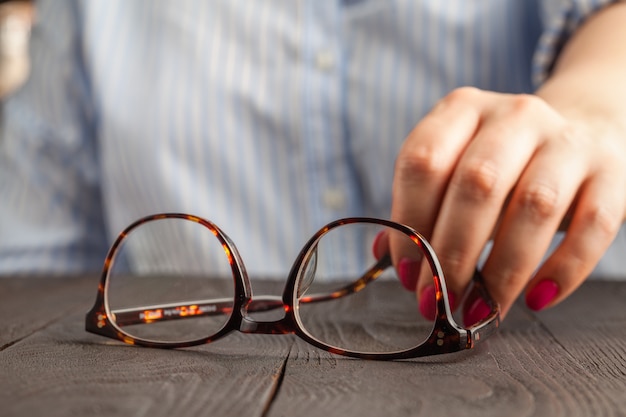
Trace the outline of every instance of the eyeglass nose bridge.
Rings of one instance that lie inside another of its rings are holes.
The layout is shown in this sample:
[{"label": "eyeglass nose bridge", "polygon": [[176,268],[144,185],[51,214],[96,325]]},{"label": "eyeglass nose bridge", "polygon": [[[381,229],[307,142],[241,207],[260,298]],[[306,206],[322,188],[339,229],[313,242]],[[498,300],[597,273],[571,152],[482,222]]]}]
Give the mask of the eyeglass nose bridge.
[{"label": "eyeglass nose bridge", "polygon": [[252,334],[292,334],[296,332],[293,320],[287,315],[284,317],[275,321],[257,321],[248,317],[243,317],[240,326],[239,331],[243,333]]},{"label": "eyeglass nose bridge", "polygon": [[[296,332],[297,326],[292,315],[291,316],[289,306],[285,304],[282,298],[271,296],[266,296],[254,299],[242,307],[239,329],[240,332],[250,334],[292,334]],[[283,316],[277,319],[264,321],[256,319],[250,316],[250,313],[262,313],[280,309],[283,311]]]}]

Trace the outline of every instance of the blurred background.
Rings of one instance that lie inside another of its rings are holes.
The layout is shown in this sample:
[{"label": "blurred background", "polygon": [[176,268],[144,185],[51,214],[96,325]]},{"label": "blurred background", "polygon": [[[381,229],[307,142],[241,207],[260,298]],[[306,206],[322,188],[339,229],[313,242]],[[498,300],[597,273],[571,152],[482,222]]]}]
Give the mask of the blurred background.
[{"label": "blurred background", "polygon": [[31,28],[35,15],[33,2],[26,0],[11,0],[9,1],[0,1],[0,98],[3,98],[20,86],[27,76],[29,71],[28,48],[28,42]]}]

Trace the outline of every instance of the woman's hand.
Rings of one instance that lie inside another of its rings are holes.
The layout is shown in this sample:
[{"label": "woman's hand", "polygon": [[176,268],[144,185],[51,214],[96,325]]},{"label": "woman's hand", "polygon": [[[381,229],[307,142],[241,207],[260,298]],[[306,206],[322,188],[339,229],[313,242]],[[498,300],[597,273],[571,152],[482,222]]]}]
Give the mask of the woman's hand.
[{"label": "woman's hand", "polygon": [[[531,309],[540,310],[564,299],[585,280],[615,237],[626,213],[626,137],[603,118],[569,112],[567,117],[538,96],[502,94],[461,87],[441,100],[408,136],[397,158],[393,188],[392,220],[410,225],[428,238],[442,265],[453,304],[463,295],[486,243],[493,237],[493,247],[482,270],[488,290],[500,304],[504,316],[521,292],[526,288],[526,302]],[[402,259],[398,267],[404,286],[416,290],[422,314],[434,316],[434,294],[431,277],[420,268],[419,260]],[[542,263],[552,239],[562,223],[566,224],[567,232],[560,246]],[[465,322],[476,322],[487,310],[479,299],[465,311]]]}]

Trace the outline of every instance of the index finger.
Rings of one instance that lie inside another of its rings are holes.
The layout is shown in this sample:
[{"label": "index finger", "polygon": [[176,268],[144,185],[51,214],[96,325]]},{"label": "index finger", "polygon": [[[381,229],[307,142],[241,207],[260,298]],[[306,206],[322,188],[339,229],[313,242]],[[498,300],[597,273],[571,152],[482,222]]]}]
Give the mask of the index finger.
[{"label": "index finger", "polygon": [[[392,195],[392,207],[391,216],[392,220],[409,225],[418,231],[427,239],[431,237],[445,191],[455,165],[480,124],[480,104],[483,93],[473,88],[463,88],[454,91],[439,102],[410,133],[399,152],[395,168]],[[421,270],[420,259],[411,259],[397,241],[391,240],[390,245],[394,265],[398,266],[400,278],[406,288],[415,291]]]}]

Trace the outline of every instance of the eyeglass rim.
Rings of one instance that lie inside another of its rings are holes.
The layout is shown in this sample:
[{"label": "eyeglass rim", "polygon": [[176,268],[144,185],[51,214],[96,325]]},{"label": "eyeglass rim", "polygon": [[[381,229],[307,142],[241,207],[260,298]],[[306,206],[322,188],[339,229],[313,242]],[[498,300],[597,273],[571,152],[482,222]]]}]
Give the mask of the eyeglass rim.
[{"label": "eyeglass rim", "polygon": [[[476,270],[474,282],[480,293],[492,310],[488,316],[470,328],[464,328],[455,322],[451,312],[442,268],[434,251],[427,240],[411,227],[388,220],[369,217],[349,217],[332,221],[317,231],[303,247],[293,264],[288,276],[283,292],[283,302],[286,312],[284,319],[291,331],[310,344],[327,351],[344,356],[366,359],[388,360],[403,359],[447,353],[473,348],[476,343],[484,339],[499,327],[499,306],[486,290],[480,272]],[[148,215],[134,221],[121,232],[111,246],[106,256],[98,288],[98,292],[94,306],[86,315],[85,327],[87,331],[122,341],[128,344],[148,347],[167,348],[181,348],[210,343],[240,328],[246,318],[242,312],[246,304],[253,299],[251,285],[242,259],[234,243],[216,224],[199,216],[173,212]],[[301,321],[296,306],[298,302],[295,288],[301,276],[301,270],[307,255],[319,240],[329,231],[337,227],[354,223],[365,223],[376,224],[399,230],[415,240],[421,246],[433,273],[436,294],[437,312],[432,332],[428,339],[418,346],[394,352],[366,352],[343,349],[321,341],[310,335]],[[151,340],[131,335],[118,326],[115,320],[110,319],[112,313],[108,304],[107,292],[110,269],[119,248],[130,232],[143,224],[160,219],[178,219],[196,222],[209,229],[230,254],[229,258],[234,284],[234,302],[232,312],[221,328],[209,336],[196,339],[177,342]]]},{"label": "eyeglass rim", "polygon": [[294,317],[299,331],[298,335],[307,342],[320,348],[340,355],[366,359],[388,360],[412,358],[440,354],[456,352],[474,347],[477,342],[494,332],[499,325],[499,306],[493,299],[484,285],[484,279],[477,268],[473,278],[475,293],[484,298],[486,303],[492,310],[489,315],[479,322],[468,328],[463,327],[456,323],[452,314],[442,267],[434,250],[426,238],[412,227],[389,220],[369,217],[350,217],[333,221],[316,232],[303,247],[293,264],[284,292],[285,296],[291,295],[290,299],[284,298],[285,305],[294,306],[298,304],[298,296],[296,290],[298,279],[304,272],[305,262],[311,251],[325,234],[337,227],[355,223],[367,223],[380,225],[400,231],[412,239],[420,246],[433,274],[433,278],[436,294],[437,312],[431,333],[427,339],[417,346],[392,352],[366,352],[343,349],[321,341],[307,331],[298,314],[298,308],[294,308]]}]

